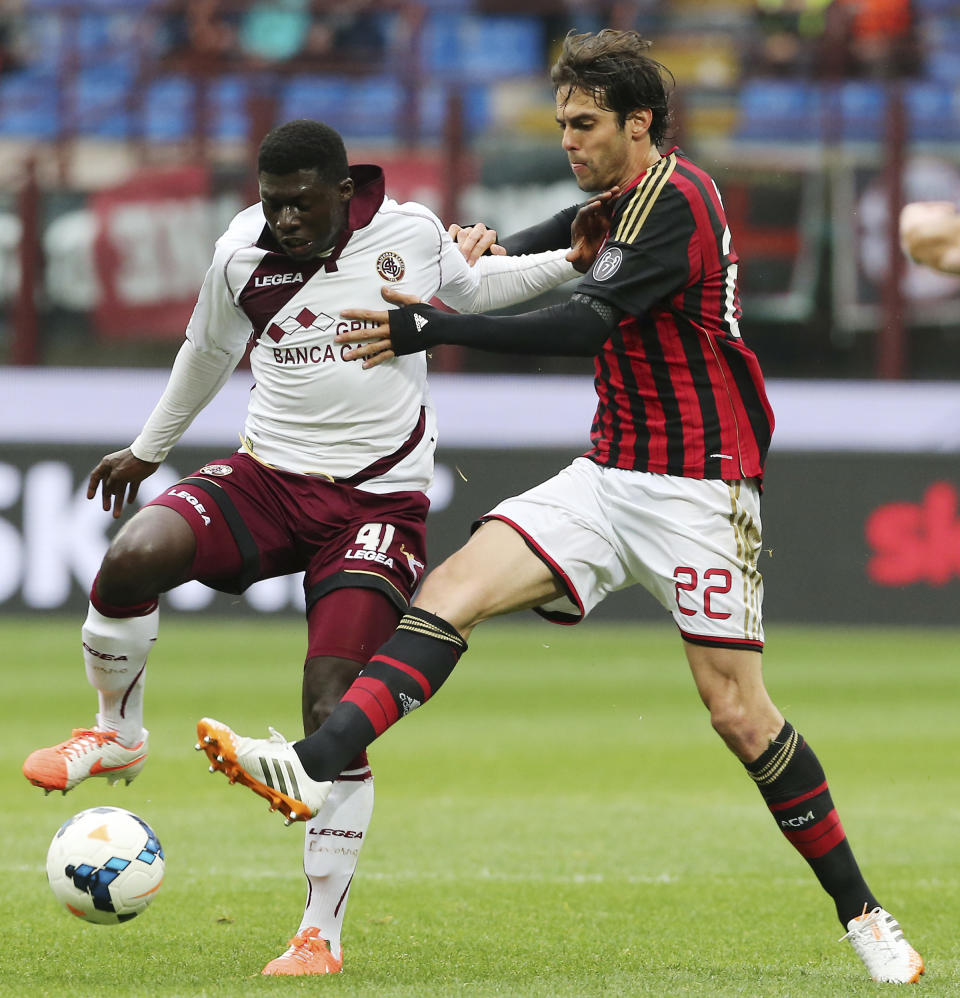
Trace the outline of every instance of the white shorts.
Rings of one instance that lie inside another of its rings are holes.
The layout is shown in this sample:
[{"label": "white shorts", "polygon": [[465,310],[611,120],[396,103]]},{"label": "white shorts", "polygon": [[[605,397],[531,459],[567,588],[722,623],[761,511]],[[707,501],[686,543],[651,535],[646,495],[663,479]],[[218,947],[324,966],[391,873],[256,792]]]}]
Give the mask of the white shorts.
[{"label": "white shorts", "polygon": [[553,478],[521,495],[502,501],[482,519],[499,518],[521,533],[538,556],[552,569],[568,594],[538,608],[542,616],[559,623],[577,623],[611,592],[639,583],[671,613],[684,638],[699,644],[760,649],[763,645],[762,610],[762,578],[757,566],[761,546],[760,491],[755,480],[731,481],[703,480],[601,467],[586,458],[579,458]]}]

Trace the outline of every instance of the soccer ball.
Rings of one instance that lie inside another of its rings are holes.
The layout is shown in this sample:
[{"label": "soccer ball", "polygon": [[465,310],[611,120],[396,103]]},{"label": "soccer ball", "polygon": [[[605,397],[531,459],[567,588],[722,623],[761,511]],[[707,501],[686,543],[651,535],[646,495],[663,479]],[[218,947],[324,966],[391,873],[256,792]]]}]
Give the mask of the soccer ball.
[{"label": "soccer ball", "polygon": [[54,895],[75,916],[97,924],[114,924],[132,919],[146,908],[161,887],[164,873],[164,853],[155,833],[143,819],[124,809],[108,806],[89,808],[77,814],[62,825],[53,838],[47,854],[47,876]]}]

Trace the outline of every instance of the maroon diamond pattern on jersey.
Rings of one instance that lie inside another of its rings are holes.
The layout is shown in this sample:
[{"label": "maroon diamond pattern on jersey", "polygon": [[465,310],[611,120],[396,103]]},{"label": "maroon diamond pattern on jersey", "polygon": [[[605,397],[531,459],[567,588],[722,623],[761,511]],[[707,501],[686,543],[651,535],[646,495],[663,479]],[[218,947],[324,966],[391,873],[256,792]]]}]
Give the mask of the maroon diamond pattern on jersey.
[{"label": "maroon diamond pattern on jersey", "polygon": [[287,334],[303,329],[315,328],[325,332],[335,320],[325,313],[315,314],[309,308],[304,308],[296,315],[283,318],[278,322],[274,322],[266,329],[265,334],[277,343]]},{"label": "maroon diamond pattern on jersey", "polygon": [[[282,253],[267,252],[241,291],[239,297],[240,306],[250,319],[253,327],[253,340],[265,332],[274,342],[278,342],[289,330],[276,323],[270,324],[286,303],[299,293],[322,266],[322,260],[298,262]],[[301,309],[297,315],[289,318],[297,320],[300,326],[312,326],[316,318],[308,309]],[[299,317],[304,314],[312,316],[310,322],[303,322]]]}]

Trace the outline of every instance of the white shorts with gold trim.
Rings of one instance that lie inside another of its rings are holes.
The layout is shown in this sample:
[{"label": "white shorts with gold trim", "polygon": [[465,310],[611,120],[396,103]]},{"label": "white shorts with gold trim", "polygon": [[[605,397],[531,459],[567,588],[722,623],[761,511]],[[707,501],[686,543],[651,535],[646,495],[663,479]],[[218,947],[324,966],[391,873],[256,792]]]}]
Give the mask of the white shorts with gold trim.
[{"label": "white shorts with gold trim", "polygon": [[501,519],[522,534],[534,552],[551,567],[567,594],[537,609],[544,617],[559,623],[577,623],[611,592],[638,584],[650,592],[672,615],[684,638],[693,642],[719,646],[763,648],[762,606],[763,588],[758,563],[761,547],[760,491],[755,480],[729,481],[695,479],[602,467],[585,458],[579,458],[553,478],[522,494],[502,501],[482,519]]}]

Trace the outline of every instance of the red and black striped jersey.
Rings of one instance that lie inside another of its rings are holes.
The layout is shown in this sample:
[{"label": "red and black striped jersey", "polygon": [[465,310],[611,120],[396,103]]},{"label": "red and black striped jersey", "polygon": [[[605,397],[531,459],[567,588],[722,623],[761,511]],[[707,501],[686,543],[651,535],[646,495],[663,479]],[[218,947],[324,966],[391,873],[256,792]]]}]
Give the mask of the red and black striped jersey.
[{"label": "red and black striped jersey", "polygon": [[601,465],[687,477],[731,480],[761,476],[774,422],[758,360],[741,338],[736,256],[719,192],[711,177],[674,148],[633,182],[616,201],[609,240],[590,272],[579,282],[578,292],[606,301],[625,314],[594,360],[598,405],[591,430],[592,449],[586,455]]}]

